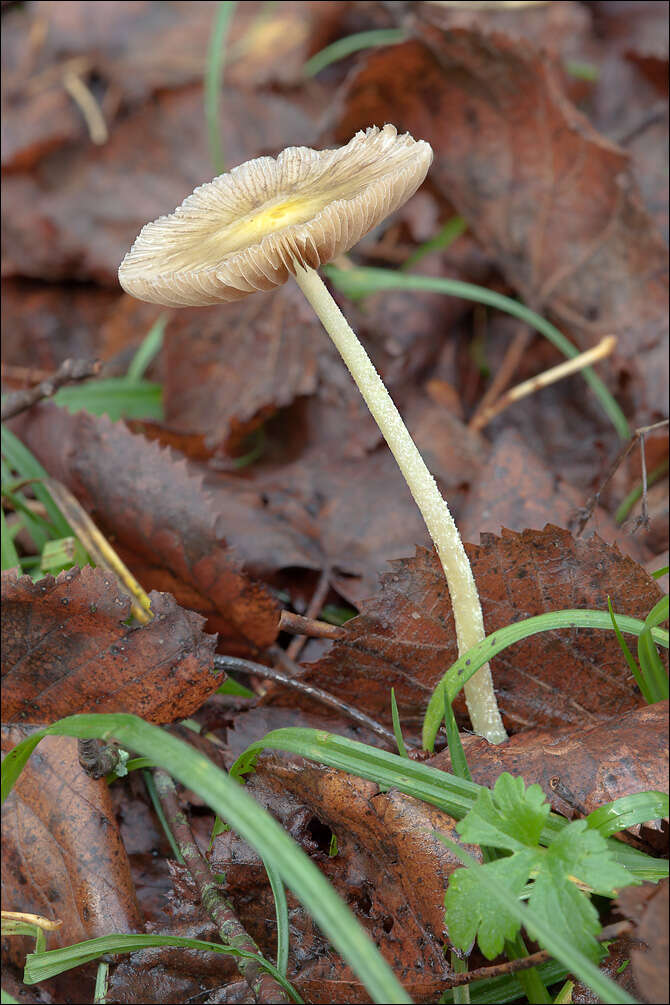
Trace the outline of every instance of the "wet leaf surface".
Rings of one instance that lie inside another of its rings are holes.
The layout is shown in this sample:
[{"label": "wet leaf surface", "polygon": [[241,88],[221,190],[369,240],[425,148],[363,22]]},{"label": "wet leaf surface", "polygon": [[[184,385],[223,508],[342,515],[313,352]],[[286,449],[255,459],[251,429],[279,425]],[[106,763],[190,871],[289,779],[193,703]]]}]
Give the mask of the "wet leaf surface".
[{"label": "wet leaf surface", "polygon": [[[48,949],[107,934],[139,930],[142,924],[127,856],[119,835],[112,804],[105,780],[92,780],[78,768],[76,739],[50,736],[42,742],[24,770],[14,790],[3,807],[2,889],[4,909],[32,913],[63,922],[62,926],[48,935]],[[34,948],[34,939],[8,939],[14,961]],[[15,727],[3,731],[3,748],[6,752],[23,737],[21,731]]]},{"label": "wet leaf surface", "polygon": [[[457,655],[452,616],[444,576],[435,553],[419,549],[415,558],[396,561],[392,572],[382,575],[380,592],[362,605],[360,616],[346,623],[346,634],[322,660],[306,666],[304,678],[363,707],[368,714],[388,722],[390,717],[390,688],[394,686],[402,723],[414,735],[431,692]],[[595,536],[588,541],[576,540],[566,531],[548,525],[543,531],[505,532],[499,538],[483,534],[481,545],[466,547],[481,597],[485,625],[488,635],[507,624],[549,611],[569,608],[606,609],[609,594],[615,611],[644,619],[661,595],[659,589],[643,569]],[[590,724],[640,706],[642,700],[629,679],[629,672],[614,634],[581,629],[539,634],[507,649],[492,661],[492,671],[502,715],[513,732],[531,725]]]},{"label": "wet leaf surface", "polygon": [[221,675],[216,673],[211,662],[216,640],[202,632],[203,619],[193,612],[180,610],[172,597],[154,593],[151,597],[154,618],[147,626],[127,626],[131,604],[108,571],[86,567],[34,582],[28,576],[18,577],[15,571],[3,573],[2,677],[3,681],[2,722],[48,723],[74,713],[120,711],[135,713],[159,724],[188,716],[221,684]]},{"label": "wet leaf surface", "polygon": [[[433,835],[435,829],[457,841],[454,821],[438,810],[395,791],[381,793],[376,785],[312,763],[264,755],[248,784],[249,791],[273,813],[316,860],[376,942],[415,1001],[433,1001],[448,972],[443,952],[444,890],[449,875],[460,863]],[[295,939],[289,969],[302,993],[314,1001],[326,1001],[338,986],[338,1000],[357,1002],[366,1000],[365,992],[332,952],[295,902],[291,903],[290,927],[301,934]],[[242,918],[250,931],[262,932],[271,907],[268,901],[269,888],[260,859],[230,831],[216,838],[210,859],[214,871],[224,871],[237,900],[244,905]],[[337,842],[337,854],[331,855],[331,835]]]},{"label": "wet leaf surface", "polygon": [[[544,730],[525,730],[499,746],[490,745],[484,739],[471,735],[463,737],[463,744],[473,780],[489,788],[503,771],[523,778],[527,784],[539,783],[555,811],[569,817],[585,815],[598,807],[623,796],[649,790],[666,791],[668,782],[667,743],[667,703],[662,702],[630,711],[614,719],[609,719],[595,725]],[[446,749],[429,760],[433,766],[450,771],[450,757]],[[550,780],[557,778],[574,800],[570,804],[557,793]]]},{"label": "wet leaf surface", "polygon": [[617,900],[617,909],[623,916],[632,920],[636,924],[635,935],[645,944],[646,948],[634,948],[631,953],[633,974],[644,1001],[653,1002],[664,996],[668,981],[668,917],[669,883],[667,879],[661,881],[658,885],[648,884],[622,891]]}]

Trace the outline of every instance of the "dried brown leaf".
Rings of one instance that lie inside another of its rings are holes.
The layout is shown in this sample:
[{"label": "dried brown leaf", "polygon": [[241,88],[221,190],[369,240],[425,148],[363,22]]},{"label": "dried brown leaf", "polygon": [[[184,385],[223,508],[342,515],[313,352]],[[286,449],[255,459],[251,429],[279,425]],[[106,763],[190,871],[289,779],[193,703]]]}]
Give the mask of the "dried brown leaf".
[{"label": "dried brown leaf", "polygon": [[[2,879],[3,905],[8,910],[29,912],[63,922],[60,928],[48,934],[48,948],[53,949],[87,939],[118,932],[141,931],[142,924],[125,850],[120,838],[107,785],[104,780],[93,780],[81,771],[78,763],[76,739],[64,737],[46,737],[28,762],[3,808]],[[3,729],[3,749],[10,749],[22,738],[20,729]],[[17,961],[23,943],[23,952],[34,947],[33,940],[13,940],[9,941],[12,958]]]},{"label": "dried brown leaf", "polygon": [[[459,861],[435,836],[436,829],[458,842],[454,821],[441,811],[397,792],[380,793],[377,785],[316,764],[264,754],[248,784],[250,792],[275,815],[319,865],[369,933],[414,1001],[434,1002],[449,971],[444,959],[444,889]],[[289,971],[294,970],[298,988],[311,1001],[329,1001],[335,987],[337,1002],[367,1002],[364,989],[328,946],[296,903],[291,905],[291,928],[302,933],[300,939],[293,939]],[[243,920],[247,929],[264,933],[272,910],[262,863],[239,838],[230,832],[217,837],[211,855],[212,870],[225,872],[236,903],[245,904]],[[337,855],[329,855],[331,834],[337,838]]]},{"label": "dried brown leaf", "polygon": [[666,247],[642,204],[624,151],[598,134],[563,94],[559,78],[550,62],[524,41],[459,28],[444,33],[426,24],[416,26],[422,39],[374,53],[350,80],[336,135],[341,139],[371,121],[384,120],[392,108],[395,125],[429,141],[436,152],[431,179],[466,219],[520,296],[535,309],[550,311],[586,348],[606,334],[617,334],[616,361],[645,377],[649,411],[665,409],[665,389],[657,375],[666,340]]},{"label": "dried brown leaf", "polygon": [[50,404],[33,410],[21,430],[25,442],[51,474],[68,486],[104,532],[114,537],[114,543],[144,587],[173,592],[183,605],[200,611],[210,617],[211,626],[239,645],[265,647],[275,640],[278,628],[278,605],[266,588],[248,574],[244,565],[227,542],[229,529],[242,546],[247,538],[252,548],[263,523],[272,544],[290,553],[287,564],[300,564],[297,541],[277,533],[272,521],[263,518],[262,503],[221,489],[215,504],[192,466],[174,453],[129,432],[125,425],[83,413],[72,415]]},{"label": "dried brown leaf", "polygon": [[13,570],[2,574],[3,599],[2,622],[2,722],[44,723],[82,712],[131,712],[153,722],[164,723],[189,716],[221,684],[221,676],[215,672],[212,660],[216,639],[202,632],[203,619],[193,612],[180,609],[170,595],[151,594],[153,620],[143,627],[127,626],[131,604],[108,571],[86,567],[33,581]]},{"label": "dried brown leaf", "polygon": [[[378,719],[390,721],[390,688],[394,686],[403,725],[411,732],[416,731],[433,688],[458,655],[446,582],[435,553],[419,549],[414,558],[395,561],[393,571],[382,576],[380,592],[362,605],[360,615],[345,624],[346,635],[320,661],[305,666],[305,679],[333,692]],[[661,595],[658,586],[641,567],[596,536],[587,541],[575,540],[568,531],[549,525],[543,531],[527,530],[519,534],[503,530],[502,537],[484,534],[480,546],[466,545],[480,594],[487,633],[524,618],[565,608],[606,609],[609,594],[615,611],[644,619]],[[613,632],[568,628],[563,631],[538,634],[507,649],[492,661],[493,678],[505,722],[516,732],[523,726],[560,726],[570,722],[584,726],[639,706],[641,701]]]},{"label": "dried brown leaf", "polygon": [[[524,777],[526,784],[539,783],[556,811],[568,816],[585,814],[617,798],[649,790],[668,791],[668,702],[662,702],[630,711],[614,719],[583,727],[548,730],[525,730],[497,747],[474,735],[462,737],[466,756],[474,781],[491,789],[502,772]],[[432,766],[451,771],[449,754],[445,749],[430,760]],[[566,802],[550,783],[556,776],[573,799],[572,804]]]}]

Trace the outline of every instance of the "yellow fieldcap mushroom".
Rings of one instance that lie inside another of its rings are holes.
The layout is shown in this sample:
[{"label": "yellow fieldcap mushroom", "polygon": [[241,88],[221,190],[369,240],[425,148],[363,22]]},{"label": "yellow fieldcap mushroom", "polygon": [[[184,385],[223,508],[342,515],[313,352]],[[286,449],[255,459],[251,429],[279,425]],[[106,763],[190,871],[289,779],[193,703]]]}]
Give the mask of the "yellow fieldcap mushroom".
[{"label": "yellow fieldcap mushroom", "polygon": [[[389,125],[357,133],[347,145],[339,149],[318,151],[302,147],[288,147],[276,158],[263,157],[252,160],[197,188],[173,213],[145,225],[118,270],[121,287],[139,299],[167,306],[202,306],[231,301],[281,285],[292,275],[319,317],[347,365],[398,464],[427,525],[444,570],[452,601],[459,652],[465,652],[485,637],[481,607],[470,565],[449,509],[376,370],[315,269],[351,248],[359,239],[410,198],[423,181],[432,161],[432,148]],[[506,738],[487,664],[464,687],[473,729],[495,743]]]}]

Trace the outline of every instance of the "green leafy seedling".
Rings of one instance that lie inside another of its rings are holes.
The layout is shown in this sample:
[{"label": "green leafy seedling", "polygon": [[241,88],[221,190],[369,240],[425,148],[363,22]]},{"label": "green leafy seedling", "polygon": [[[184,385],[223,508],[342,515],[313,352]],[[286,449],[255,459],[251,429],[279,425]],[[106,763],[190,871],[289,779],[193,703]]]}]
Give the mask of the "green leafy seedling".
[{"label": "green leafy seedling", "polygon": [[[498,778],[493,791],[482,789],[474,806],[458,825],[459,836],[466,842],[500,849],[511,854],[481,866],[481,874],[506,889],[512,901],[526,900],[533,913],[575,947],[594,960],[598,960],[599,952],[596,936],[600,930],[599,914],[590,899],[590,892],[611,897],[621,888],[637,882],[629,872],[615,860],[604,837],[583,818],[569,823],[547,849],[540,846],[540,837],[549,817],[550,807],[540,786],[535,784],[526,787],[523,780],[504,773]],[[490,960],[502,952],[505,941],[515,938],[521,927],[517,912],[503,909],[488,896],[485,885],[467,869],[459,869],[452,875],[445,898],[446,916],[450,939],[457,948],[469,949],[476,938],[481,951]]]}]

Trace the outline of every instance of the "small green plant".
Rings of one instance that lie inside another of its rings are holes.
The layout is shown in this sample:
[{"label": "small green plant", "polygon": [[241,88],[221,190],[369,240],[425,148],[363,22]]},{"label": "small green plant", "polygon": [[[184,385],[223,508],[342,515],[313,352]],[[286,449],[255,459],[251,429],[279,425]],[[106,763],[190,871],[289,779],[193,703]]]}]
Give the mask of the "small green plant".
[{"label": "small green plant", "polygon": [[597,910],[590,900],[591,892],[612,898],[620,888],[638,882],[614,858],[604,837],[584,819],[575,820],[566,826],[559,837],[546,848],[540,846],[540,838],[551,809],[541,786],[535,784],[525,787],[524,780],[503,772],[492,790],[482,789],[474,806],[458,825],[458,832],[463,841],[510,853],[483,865],[478,877],[470,869],[459,869],[451,877],[445,898],[446,916],[450,940],[460,949],[469,950],[476,936],[480,950],[489,960],[501,953],[507,940],[513,939],[522,928],[518,917],[500,908],[487,894],[487,880],[491,877],[506,889],[511,900],[526,900],[535,915],[541,918],[566,940],[595,961],[600,954],[596,937],[601,928]]}]

